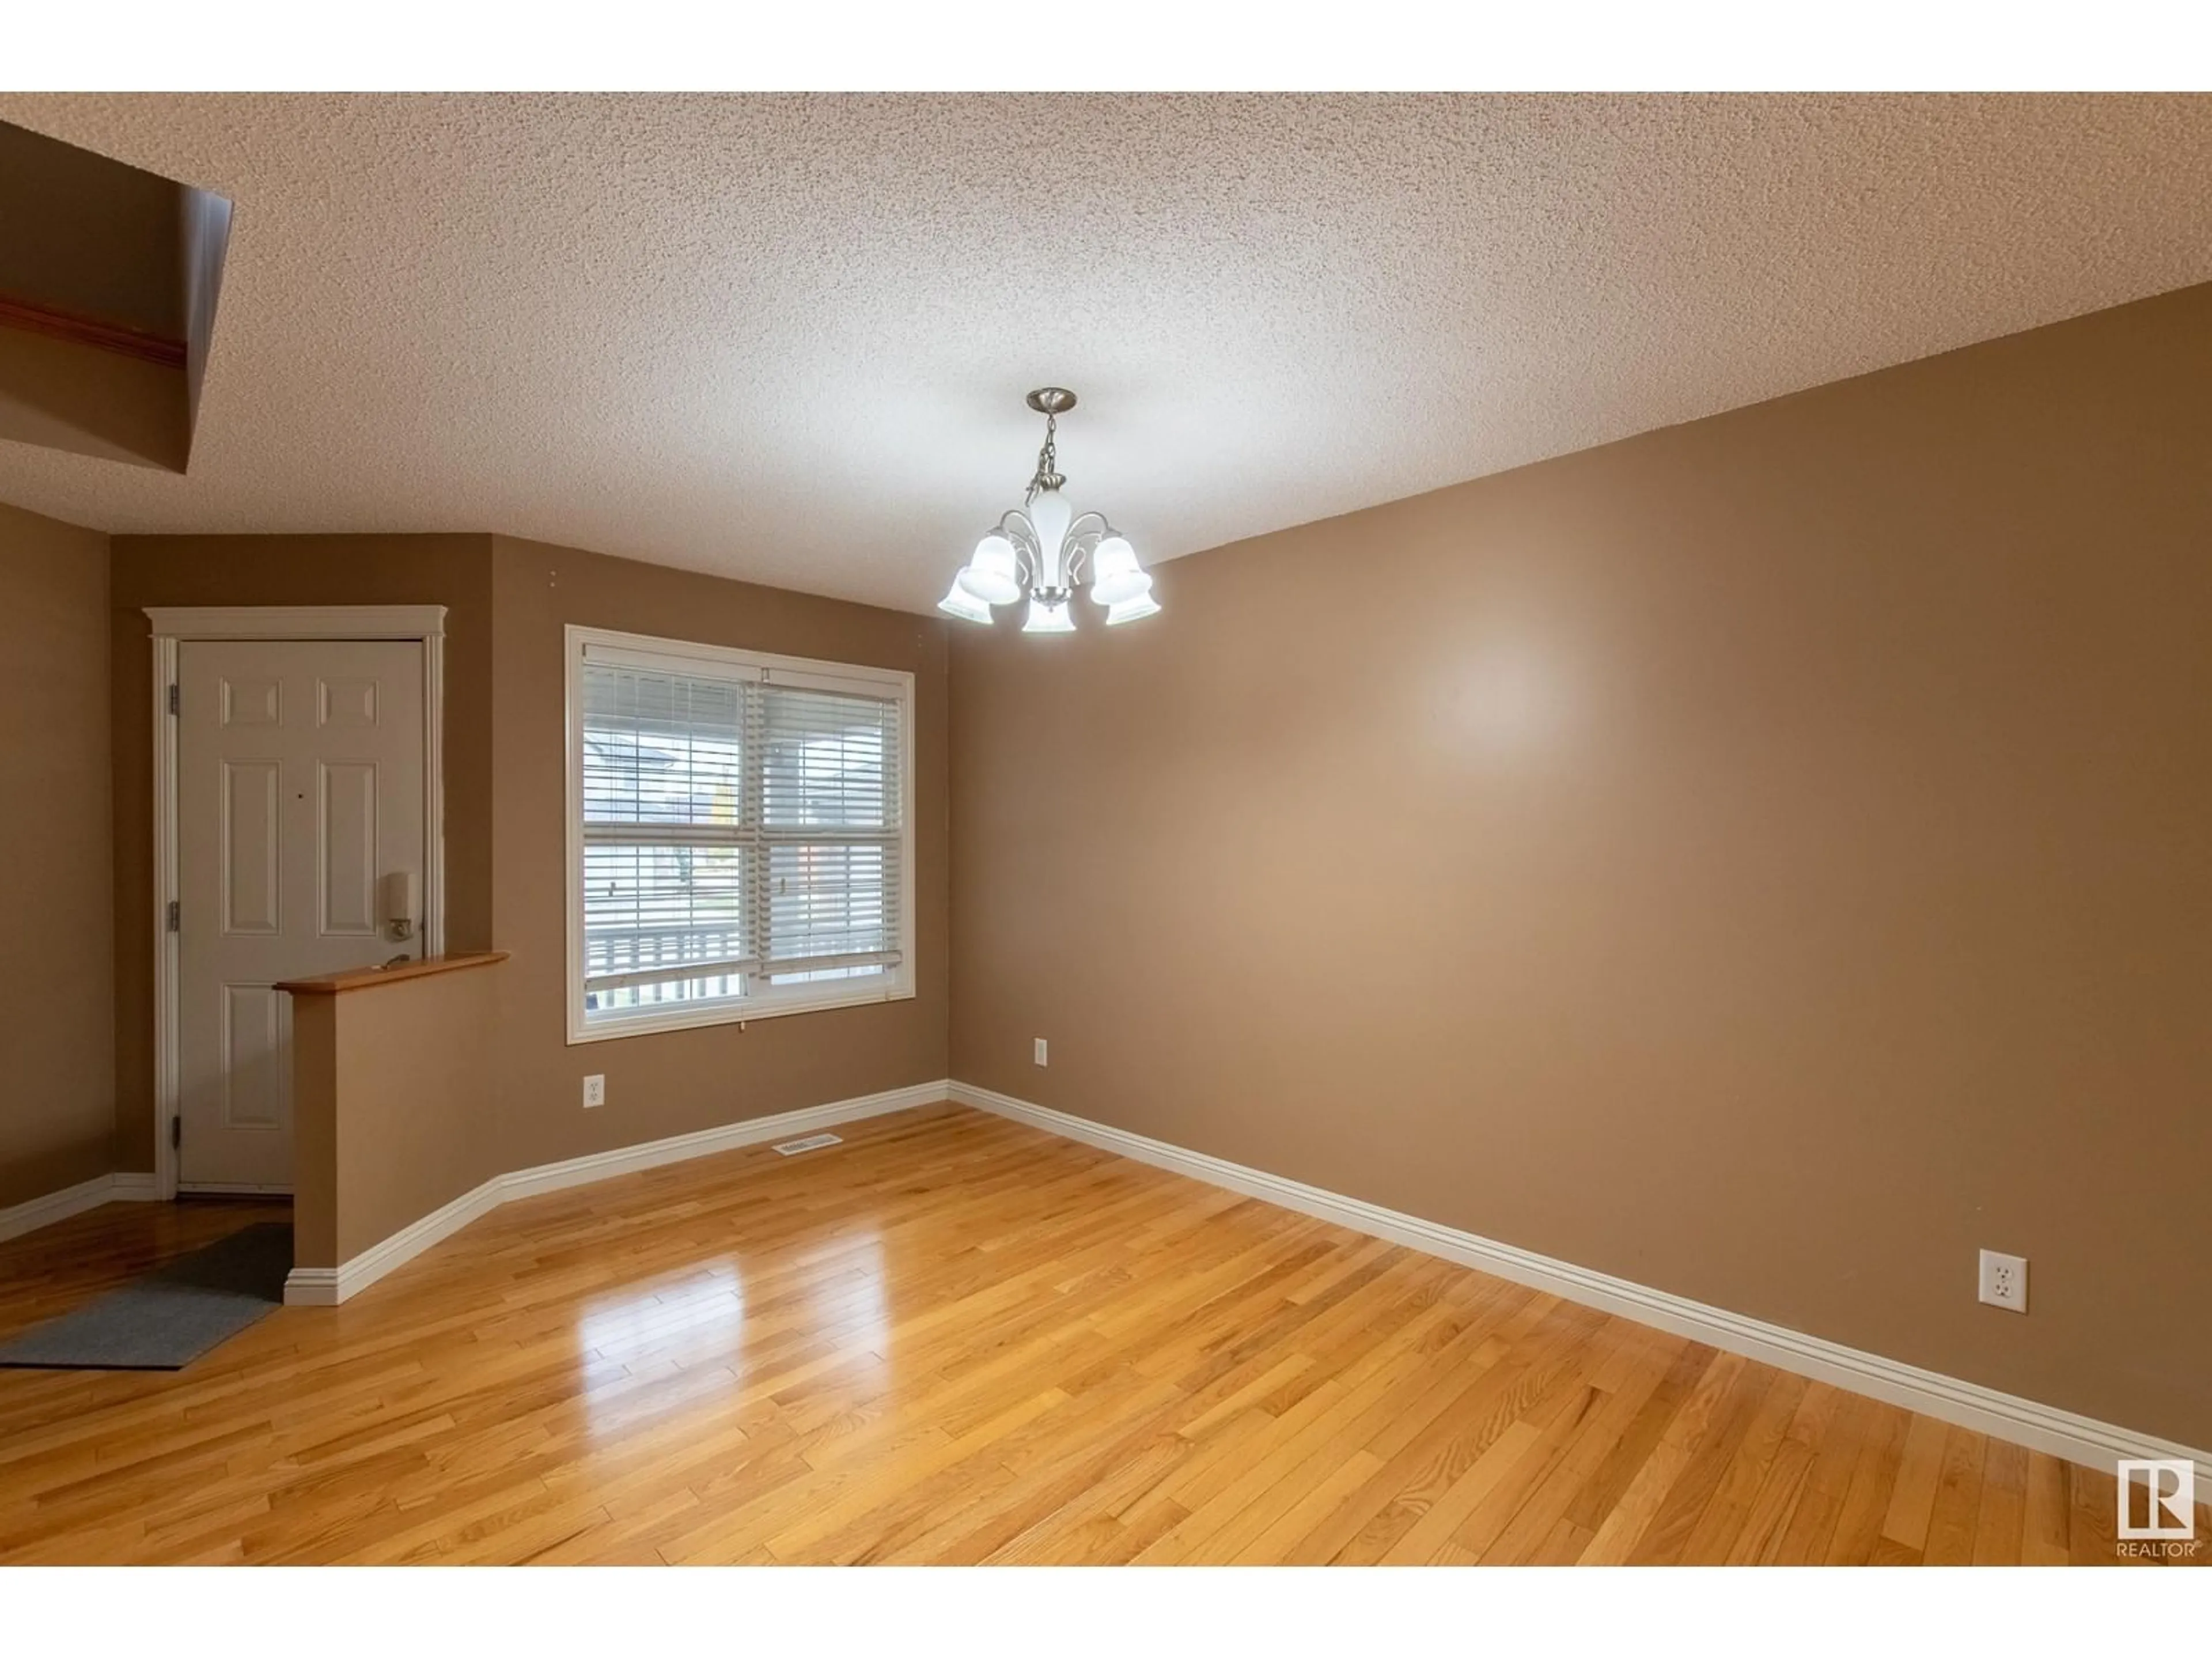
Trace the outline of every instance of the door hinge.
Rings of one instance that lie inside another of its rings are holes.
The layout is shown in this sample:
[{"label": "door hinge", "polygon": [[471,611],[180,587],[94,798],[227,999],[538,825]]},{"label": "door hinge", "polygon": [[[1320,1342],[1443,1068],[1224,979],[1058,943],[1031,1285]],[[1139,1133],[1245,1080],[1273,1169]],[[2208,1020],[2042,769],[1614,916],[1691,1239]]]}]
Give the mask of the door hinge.
[{"label": "door hinge", "polygon": [[167,687],[167,711],[173,716],[179,714],[180,700],[179,685],[173,683]]},{"label": "door hinge", "polygon": [[180,1149],[182,1124],[181,1115],[172,1117],[171,1125],[170,1144],[173,1150]]},{"label": "door hinge", "polygon": [[179,901],[173,899],[167,903],[167,931],[173,933],[180,932],[180,908]]}]

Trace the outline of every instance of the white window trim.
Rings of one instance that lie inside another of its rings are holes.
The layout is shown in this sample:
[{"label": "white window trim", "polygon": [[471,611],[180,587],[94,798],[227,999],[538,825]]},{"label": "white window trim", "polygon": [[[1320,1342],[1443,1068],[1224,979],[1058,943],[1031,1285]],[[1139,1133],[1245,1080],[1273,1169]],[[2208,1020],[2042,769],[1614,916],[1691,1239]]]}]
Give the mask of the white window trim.
[{"label": "white window trim", "polygon": [[[568,1043],[572,1045],[910,999],[915,997],[915,805],[914,675],[909,672],[790,657],[568,624],[564,629],[567,1014]],[[775,684],[895,693],[901,708],[901,962],[884,980],[864,988],[790,993],[712,1006],[686,1007],[586,1024],[584,1009],[582,732],[580,670],[588,647],[596,647],[628,662],[678,670],[737,669]]]}]

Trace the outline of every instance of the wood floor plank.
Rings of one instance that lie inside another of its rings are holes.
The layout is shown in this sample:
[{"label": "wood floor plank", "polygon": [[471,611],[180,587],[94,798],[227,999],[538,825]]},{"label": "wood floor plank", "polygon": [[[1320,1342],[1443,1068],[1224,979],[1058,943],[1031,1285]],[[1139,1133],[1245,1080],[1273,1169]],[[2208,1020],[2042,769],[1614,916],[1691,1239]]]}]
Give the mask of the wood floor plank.
[{"label": "wood floor plank", "polygon": [[1975,1533],[1981,1503],[1986,1445],[1984,1437],[1954,1425],[1947,1437],[1922,1557],[1929,1565],[1954,1565],[1972,1563]]},{"label": "wood floor plank", "polygon": [[[842,1145],[792,1160],[752,1147],[504,1206],[340,1309],[283,1309],[179,1373],[0,1373],[0,1562],[1027,1562],[2115,1561],[2112,1477],[2005,1444],[1344,1229],[950,1104],[845,1127]],[[0,1335],[52,1316],[283,1207],[228,1200],[109,1206],[0,1245]]]},{"label": "wood floor plank", "polygon": [[1942,1473],[1945,1451],[1951,1431],[1949,1426],[1929,1418],[1915,1416],[1909,1426],[1880,1536],[1905,1551],[1917,1553],[1924,1547]]},{"label": "wood floor plank", "polygon": [[1589,1529],[1571,1522],[1568,1511],[1595,1472],[1632,1425],[1646,1401],[1671,1372],[1670,1363],[1686,1344],[1657,1333],[1625,1328],[1612,1358],[1601,1364],[1583,1379],[1589,1396],[1557,1419],[1552,1455],[1530,1471],[1537,1476],[1516,1505],[1504,1494],[1487,1495],[1455,1527],[1452,1541],[1486,1562],[1504,1565],[1536,1561],[1548,1546],[1558,1546],[1569,1535],[1579,1537],[1577,1554],[1591,1535]]},{"label": "wood floor plank", "polygon": [[1911,1413],[1868,1401],[1863,1407],[1863,1430],[1859,1453],[1823,1560],[1828,1565],[1866,1565],[1871,1562],[1888,1513],[1907,1436],[1919,1419]]},{"label": "wood floor plank", "polygon": [[1799,1507],[1820,1447],[1841,1401],[1841,1392],[1829,1384],[1814,1382],[1804,1389],[1798,1406],[1726,1557],[1730,1565],[1772,1564],[1779,1558],[1789,1521]]},{"label": "wood floor plank", "polygon": [[2067,1463],[2046,1453],[2031,1452],[2027,1455],[2027,1486],[2020,1560],[2026,1565],[2063,1565],[2069,1560],[2069,1500]]},{"label": "wood floor plank", "polygon": [[1706,1431],[1691,1449],[1627,1560],[1635,1565],[1673,1565],[1695,1558],[1689,1552],[1699,1521],[1731,1471],[1738,1450],[1760,1416],[1765,1401],[1784,1379],[1765,1367],[1747,1364],[1738,1369],[1734,1386],[1718,1404]]},{"label": "wood floor plank", "polygon": [[1806,1378],[1785,1375],[1776,1379],[1766,1390],[1742,1437],[1729,1454],[1721,1478],[1688,1535],[1681,1553],[1689,1559],[1734,1560],[1737,1540],[1747,1523],[1754,1504],[1785,1443],[1787,1432],[1810,1385]]},{"label": "wood floor plank", "polygon": [[1711,1426],[1713,1416],[1750,1364],[1738,1356],[1706,1350],[1707,1361],[1678,1410],[1664,1425],[1657,1443],[1638,1468],[1618,1499],[1601,1516],[1581,1560],[1590,1565],[1625,1565],[1638,1547],[1672,1486],[1690,1462]]},{"label": "wood floor plank", "polygon": [[1681,1408],[1684,1400],[1717,1357],[1715,1350],[1698,1343],[1685,1343],[1675,1354],[1670,1364],[1620,1439],[1611,1447],[1570,1503],[1565,1516],[1579,1529],[1594,1534],[1614,1510],[1626,1489],[1656,1449],[1662,1437]]},{"label": "wood floor plank", "polygon": [[1851,1477],[1875,1410],[1875,1401],[1837,1391],[1832,1412],[1814,1435],[1813,1462],[1788,1510],[1778,1543],[1759,1558],[1764,1564],[1795,1565],[1821,1563],[1839,1521]]},{"label": "wood floor plank", "polygon": [[2024,1449],[1990,1438],[1985,1445],[1979,1510],[1974,1524],[1972,1559],[1975,1565],[2018,1564],[2023,1558],[2026,1497],[2029,1454]]}]

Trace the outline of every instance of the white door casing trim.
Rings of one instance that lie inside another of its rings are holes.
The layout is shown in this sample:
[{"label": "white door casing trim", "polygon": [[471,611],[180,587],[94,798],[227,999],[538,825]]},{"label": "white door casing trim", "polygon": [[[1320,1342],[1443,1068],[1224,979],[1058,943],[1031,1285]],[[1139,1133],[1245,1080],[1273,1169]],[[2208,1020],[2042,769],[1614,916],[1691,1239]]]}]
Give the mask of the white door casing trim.
[{"label": "white door casing trim", "polygon": [[341,1304],[503,1203],[626,1174],[946,1101],[952,1085],[939,1079],[810,1108],[800,1109],[496,1176],[334,1268],[293,1268],[284,1283],[286,1305],[331,1306]]},{"label": "white door casing trim", "polygon": [[2200,1481],[2212,1481],[2212,1454],[1807,1334],[1399,1212],[956,1080],[949,1087],[955,1102],[1449,1261],[1952,1424],[2110,1473],[2117,1459],[2192,1459]]},{"label": "white door casing trim", "polygon": [[447,607],[441,605],[337,605],[330,606],[198,607],[146,607],[154,635],[181,640],[417,640],[444,636]]},{"label": "white door casing trim", "polygon": [[170,688],[178,683],[179,642],[189,641],[276,640],[419,641],[422,650],[424,801],[423,954],[444,954],[446,895],[442,745],[445,605],[336,606],[147,607],[151,630],[154,807],[153,912],[155,1045],[153,1196],[166,1201],[177,1194],[177,1170],[170,1127],[179,1110],[179,967],[177,935],[167,930],[168,908],[178,897],[177,725],[169,706]]}]

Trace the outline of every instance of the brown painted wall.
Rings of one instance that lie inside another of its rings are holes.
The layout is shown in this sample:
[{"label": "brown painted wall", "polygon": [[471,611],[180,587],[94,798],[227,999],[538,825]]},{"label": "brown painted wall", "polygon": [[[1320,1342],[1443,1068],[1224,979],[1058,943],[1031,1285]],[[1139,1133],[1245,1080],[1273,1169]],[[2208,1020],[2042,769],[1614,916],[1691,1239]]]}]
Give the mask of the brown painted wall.
[{"label": "brown painted wall", "polygon": [[174,181],[9,123],[0,121],[0,224],[10,228],[0,240],[0,293],[180,341],[185,336],[184,274],[179,257],[189,189]]},{"label": "brown painted wall", "polygon": [[118,1100],[118,1168],[152,1168],[153,1104],[151,701],[149,606],[378,604],[441,604],[447,606],[445,758],[447,800],[447,948],[458,953],[491,944],[491,538],[485,535],[117,537],[112,543],[112,638],[113,680],[115,1021]]},{"label": "brown painted wall", "polygon": [[337,1267],[472,1188],[493,1173],[483,1142],[494,1124],[499,1055],[484,1036],[496,1020],[499,965],[491,964],[339,994],[295,997],[295,1115],[301,1167],[295,1193],[298,1227],[295,1266]]},{"label": "brown painted wall", "polygon": [[291,1054],[295,1141],[293,1208],[295,1267],[334,1267],[343,1262],[337,1244],[339,1085],[337,999],[333,996],[294,997],[292,1006]]},{"label": "brown painted wall", "polygon": [[[1158,574],[1165,614],[1133,629],[1042,640],[960,629],[953,651],[953,1075],[1808,1332],[2197,1445],[2212,1445],[2212,1342],[2200,1280],[2212,1233],[2212,288],[2199,288],[1171,563]],[[1978,1246],[2031,1257],[2033,1312],[2024,1319],[1975,1303]]]},{"label": "brown painted wall", "polygon": [[185,471],[191,437],[190,386],[186,372],[82,343],[0,325],[0,440],[55,448],[107,460]]},{"label": "brown painted wall", "polygon": [[[947,1024],[945,637],[937,621],[508,538],[482,536],[116,538],[113,590],[117,993],[122,1167],[150,1168],[152,1126],[150,950],[151,876],[149,605],[447,604],[448,950],[511,949],[514,957],[499,974],[496,1099],[482,1100],[472,1178],[945,1076]],[[917,675],[918,995],[910,1000],[569,1048],[564,1040],[565,863],[562,629],[568,622],[910,670]],[[584,1113],[580,1079],[594,1071],[608,1077],[608,1105]]]},{"label": "brown painted wall", "polygon": [[481,1145],[487,1125],[483,1107],[496,1096],[498,1052],[483,1039],[496,1011],[499,968],[494,965],[337,996],[337,1074],[344,1080],[337,1118],[337,1262],[346,1261],[471,1189],[492,1174]]},{"label": "brown painted wall", "polygon": [[109,714],[106,623],[107,538],[0,504],[0,752],[5,755],[4,809],[0,809],[0,905],[14,947],[0,952],[0,1050],[8,1085],[0,1105],[0,1209],[45,1195],[107,1172],[116,1113],[112,1022],[114,972],[110,890],[110,788],[106,761]]},{"label": "brown painted wall", "polygon": [[[9,123],[0,122],[0,296],[183,343],[190,325],[212,322],[193,316],[193,257],[214,221],[227,228],[228,204],[222,199]],[[204,356],[206,327],[198,329],[194,373],[0,325],[0,437],[182,472],[189,453],[197,393],[197,359]],[[219,275],[223,244],[219,234],[210,244],[213,271]]]},{"label": "brown painted wall", "polygon": [[[501,537],[495,538],[495,945],[514,953],[502,970],[501,1169],[520,1168],[946,1076],[946,662],[944,629],[936,620]],[[910,1000],[568,1047],[565,1034],[565,734],[563,628],[572,623],[681,640],[908,670],[916,676],[917,996]],[[595,1072],[607,1078],[607,1104],[586,1113],[580,1106],[580,1079]]]}]

